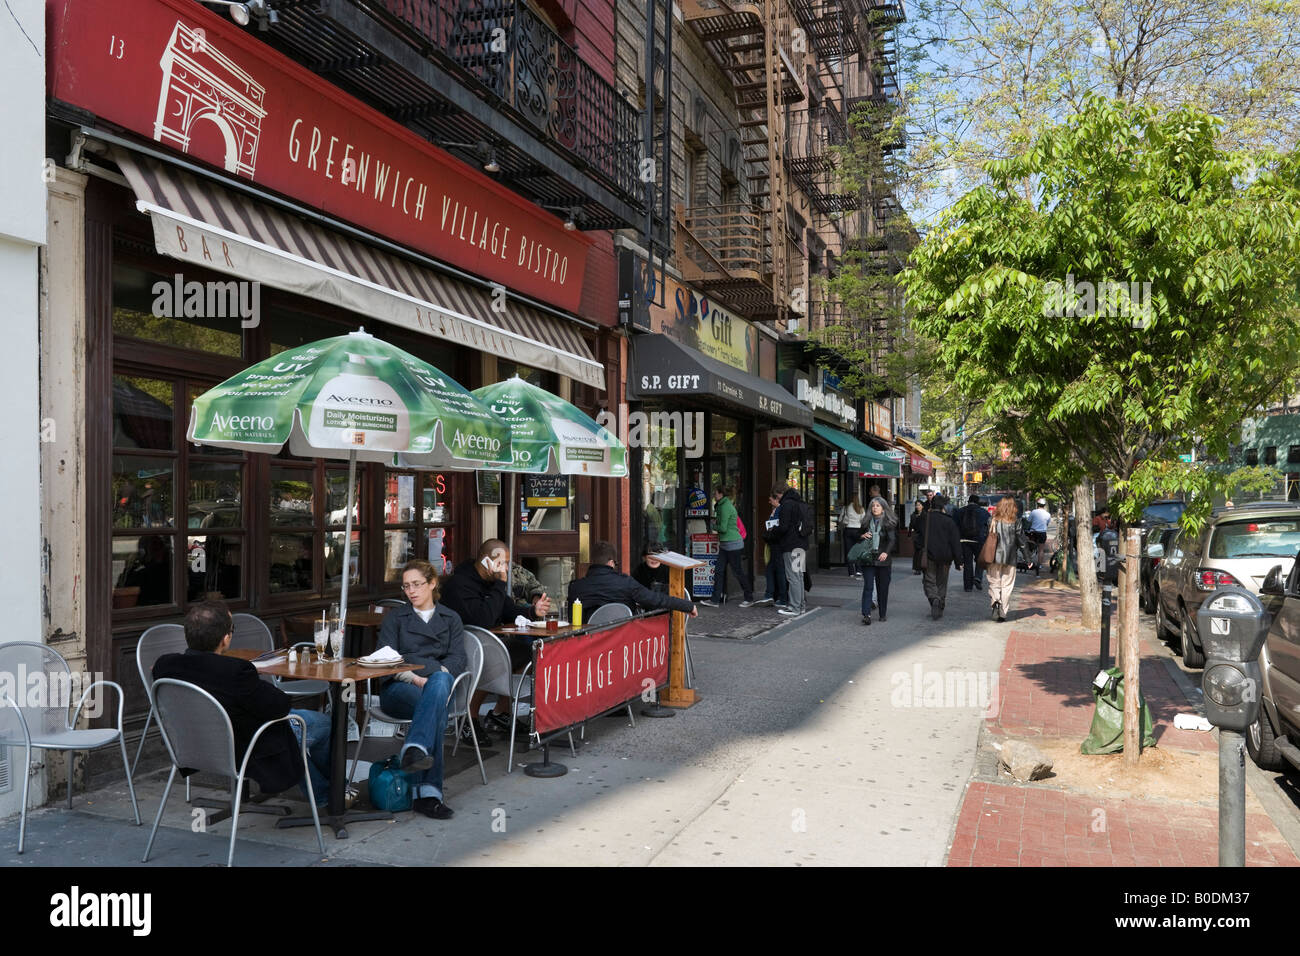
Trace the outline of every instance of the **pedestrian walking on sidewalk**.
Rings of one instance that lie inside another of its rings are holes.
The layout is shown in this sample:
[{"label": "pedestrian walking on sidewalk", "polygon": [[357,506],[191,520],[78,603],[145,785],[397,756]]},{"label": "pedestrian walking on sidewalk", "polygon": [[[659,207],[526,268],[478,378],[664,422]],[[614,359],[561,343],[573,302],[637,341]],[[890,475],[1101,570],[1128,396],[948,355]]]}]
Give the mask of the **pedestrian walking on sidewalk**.
[{"label": "pedestrian walking on sidewalk", "polygon": [[922,545],[924,512],[924,502],[918,499],[915,504],[914,511],[910,517],[908,529],[913,545],[913,572],[919,576],[922,572]]},{"label": "pedestrian walking on sidewalk", "polygon": [[700,602],[706,606],[717,607],[725,603],[727,587],[727,571],[730,566],[741,586],[744,597],[740,607],[745,608],[753,606],[754,600],[751,577],[745,573],[743,565],[744,538],[741,534],[737,511],[725,487],[719,484],[715,489],[715,528],[719,542],[719,553],[716,567],[714,591],[711,600]]},{"label": "pedestrian walking on sidewalk", "polygon": [[1029,540],[1035,544],[1033,568],[1036,577],[1040,575],[1043,555],[1048,537],[1047,533],[1051,515],[1047,508],[1047,499],[1039,497],[1037,501],[1037,507],[1029,513]]},{"label": "pedestrian walking on sidewalk", "polygon": [[888,597],[892,568],[890,562],[898,542],[898,533],[895,517],[884,498],[876,497],[869,503],[869,515],[862,531],[861,541],[869,543],[869,550],[860,563],[863,577],[863,588],[861,602],[863,625],[870,625],[874,591],[874,601],[878,604],[880,622],[886,621]]},{"label": "pedestrian walking on sidewalk", "polygon": [[858,496],[854,495],[851,500],[840,513],[839,520],[845,551],[847,572],[850,577],[861,577],[862,573],[857,563],[848,560],[847,556],[849,552],[858,542],[861,538],[863,533],[863,524],[867,512],[861,507]]},{"label": "pedestrian walking on sidewalk", "polygon": [[945,608],[948,577],[951,564],[962,568],[961,546],[959,533],[955,523],[945,510],[948,502],[944,496],[936,495],[930,502],[922,519],[924,556],[923,565],[923,585],[925,594],[931,605],[931,617],[936,620],[942,617]]},{"label": "pedestrian walking on sidewalk", "polygon": [[961,539],[963,571],[963,587],[966,592],[982,588],[983,573],[979,567],[976,559],[981,546],[988,533],[990,517],[979,496],[973,494],[964,508],[958,511],[956,517]]},{"label": "pedestrian walking on sidewalk", "polygon": [[785,484],[778,484],[773,489],[773,496],[780,496],[780,512],[777,530],[777,543],[782,552],[789,596],[788,607],[778,612],[787,616],[797,616],[803,614],[806,609],[804,573],[806,569],[807,550],[812,529],[812,513],[810,507],[803,500],[796,489]]},{"label": "pedestrian walking on sidewalk", "polygon": [[990,600],[991,618],[996,621],[1005,621],[1017,571],[1016,558],[1021,548],[1026,544],[1025,533],[1020,527],[1015,499],[1008,495],[1001,499],[992,518],[991,531],[996,537],[993,560],[986,569],[987,588]]},{"label": "pedestrian walking on sidewalk", "polygon": [[766,569],[766,588],[764,597],[754,603],[758,606],[773,605],[778,610],[788,605],[788,591],[782,554],[778,544],[779,538],[780,496],[773,494],[769,496],[769,504],[772,509],[761,536],[766,543],[767,554]]}]

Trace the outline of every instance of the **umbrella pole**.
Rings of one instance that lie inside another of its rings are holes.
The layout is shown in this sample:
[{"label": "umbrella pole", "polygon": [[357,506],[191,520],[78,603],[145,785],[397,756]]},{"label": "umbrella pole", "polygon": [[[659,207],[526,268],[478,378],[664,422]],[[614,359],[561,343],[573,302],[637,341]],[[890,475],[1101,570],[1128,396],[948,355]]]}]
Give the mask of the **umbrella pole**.
[{"label": "umbrella pole", "polygon": [[507,506],[509,523],[507,544],[510,555],[507,574],[507,591],[509,599],[513,604],[513,565],[514,561],[513,546],[515,527],[518,521],[519,513],[517,505],[517,495],[516,475],[512,473],[510,477],[510,499]]},{"label": "umbrella pole", "polygon": [[356,452],[354,447],[349,454],[348,486],[345,525],[345,544],[343,554],[343,571],[340,601],[340,628],[344,635],[344,641],[346,645],[346,624],[350,575],[351,537],[356,471]]}]

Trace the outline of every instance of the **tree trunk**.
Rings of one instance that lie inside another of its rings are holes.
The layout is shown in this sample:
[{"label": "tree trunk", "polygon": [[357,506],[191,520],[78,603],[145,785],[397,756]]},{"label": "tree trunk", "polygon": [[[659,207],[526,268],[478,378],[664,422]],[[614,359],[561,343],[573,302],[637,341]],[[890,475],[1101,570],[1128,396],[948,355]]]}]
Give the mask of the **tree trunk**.
[{"label": "tree trunk", "polygon": [[1076,525],[1076,544],[1082,609],[1081,622],[1085,629],[1099,631],[1101,626],[1100,594],[1092,556],[1093,550],[1091,531],[1092,516],[1091,511],[1092,491],[1090,479],[1085,478],[1074,490],[1073,503]]},{"label": "tree trunk", "polygon": [[1138,609],[1138,583],[1140,576],[1139,554],[1140,528],[1128,527],[1125,531],[1125,570],[1120,579],[1121,590],[1119,643],[1125,690],[1123,721],[1124,764],[1136,767],[1141,756],[1141,723],[1139,666],[1140,656],[1140,642]]}]

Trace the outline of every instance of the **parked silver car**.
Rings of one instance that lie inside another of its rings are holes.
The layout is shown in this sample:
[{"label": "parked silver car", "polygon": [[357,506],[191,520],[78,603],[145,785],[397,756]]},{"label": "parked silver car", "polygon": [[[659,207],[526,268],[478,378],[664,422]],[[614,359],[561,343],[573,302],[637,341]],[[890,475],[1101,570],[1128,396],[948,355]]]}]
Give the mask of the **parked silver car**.
[{"label": "parked silver car", "polygon": [[1266,576],[1282,560],[1288,573],[1300,546],[1300,504],[1263,503],[1217,510],[1197,535],[1182,531],[1165,547],[1155,544],[1146,549],[1149,557],[1162,559],[1157,570],[1156,617],[1157,634],[1163,639],[1171,631],[1179,636],[1184,663],[1189,667],[1202,667],[1205,659],[1195,617],[1203,599],[1222,585],[1240,585],[1259,595]]},{"label": "parked silver car", "polygon": [[1257,765],[1266,770],[1281,770],[1289,763],[1300,768],[1300,749],[1295,744],[1300,741],[1300,560],[1292,560],[1289,569],[1285,563],[1275,565],[1268,574],[1262,587],[1261,599],[1271,616],[1269,631],[1259,657],[1262,685],[1259,691],[1260,715],[1245,734],[1247,750]]}]

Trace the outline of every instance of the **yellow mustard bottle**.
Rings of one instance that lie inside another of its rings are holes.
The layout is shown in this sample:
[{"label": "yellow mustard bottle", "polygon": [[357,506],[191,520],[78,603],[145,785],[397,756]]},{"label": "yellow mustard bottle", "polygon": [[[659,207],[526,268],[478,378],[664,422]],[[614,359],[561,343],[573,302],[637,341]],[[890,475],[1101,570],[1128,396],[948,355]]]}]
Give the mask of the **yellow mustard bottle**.
[{"label": "yellow mustard bottle", "polygon": [[580,599],[575,599],[572,606],[571,623],[573,627],[580,627],[582,623],[583,606]]}]

